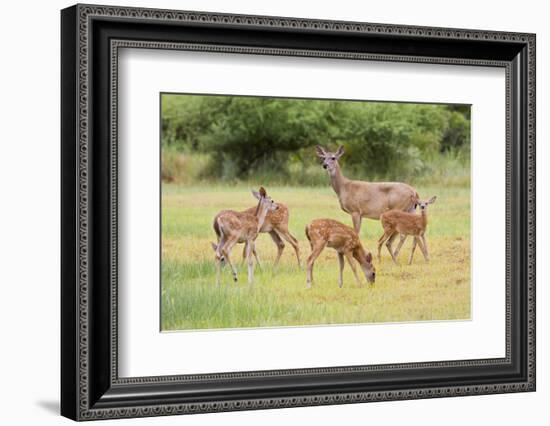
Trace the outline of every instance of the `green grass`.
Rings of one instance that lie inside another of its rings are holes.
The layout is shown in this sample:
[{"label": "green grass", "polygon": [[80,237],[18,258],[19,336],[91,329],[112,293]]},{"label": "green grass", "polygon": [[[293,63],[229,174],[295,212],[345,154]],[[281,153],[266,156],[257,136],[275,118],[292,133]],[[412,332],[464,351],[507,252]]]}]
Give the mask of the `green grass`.
[{"label": "green grass", "polygon": [[[247,284],[247,266],[241,263],[243,245],[236,245],[230,259],[238,265],[239,281],[234,284],[228,266],[222,270],[222,285],[216,286],[214,255],[209,242],[216,241],[211,222],[217,212],[226,208],[240,210],[255,204],[247,186],[200,185],[190,186],[162,183],[162,271],[161,296],[162,330],[181,330],[249,327],[263,327],[434,320],[470,319],[470,191],[467,185],[415,186],[423,198],[438,195],[437,202],[430,207],[427,239],[431,260],[426,264],[418,248],[412,265],[407,265],[412,239],[407,240],[399,257],[400,265],[394,265],[384,246],[381,264],[374,258],[377,271],[376,283],[370,287],[362,276],[363,288],[358,288],[348,264],[344,271],[344,288],[338,288],[338,263],[335,251],[327,247],[315,263],[313,288],[306,290],[305,271],[298,268],[292,247],[287,244],[278,268],[272,267],[277,249],[267,234],[260,234],[257,241],[257,251],[262,262],[261,269],[256,266],[253,285]],[[319,188],[271,186],[266,188],[272,197],[288,205],[290,210],[290,231],[299,241],[304,265],[310,250],[304,231],[305,225],[315,218],[329,217],[351,225],[351,218],[340,209],[336,195],[329,186]],[[379,221],[365,219],[361,231],[361,239],[365,247],[375,254],[377,240],[382,233]]]}]

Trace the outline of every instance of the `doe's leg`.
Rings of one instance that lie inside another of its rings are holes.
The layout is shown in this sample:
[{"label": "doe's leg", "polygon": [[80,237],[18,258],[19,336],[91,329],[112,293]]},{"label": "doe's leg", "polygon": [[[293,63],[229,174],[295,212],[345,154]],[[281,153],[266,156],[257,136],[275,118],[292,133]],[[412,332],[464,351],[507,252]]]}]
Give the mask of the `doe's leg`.
[{"label": "doe's leg", "polygon": [[360,233],[362,219],[360,214],[358,213],[352,213],[351,215],[355,232],[359,235]]},{"label": "doe's leg", "polygon": [[344,256],[342,253],[338,253],[339,267],[339,287],[342,288],[343,286],[343,279],[344,261]]}]

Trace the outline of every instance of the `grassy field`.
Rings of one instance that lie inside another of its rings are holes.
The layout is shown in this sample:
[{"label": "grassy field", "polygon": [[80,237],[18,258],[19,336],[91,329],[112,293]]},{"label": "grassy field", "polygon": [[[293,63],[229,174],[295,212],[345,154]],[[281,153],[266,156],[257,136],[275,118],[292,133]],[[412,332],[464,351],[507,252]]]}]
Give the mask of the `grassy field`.
[{"label": "grassy field", "polygon": [[[314,287],[306,290],[305,271],[298,268],[292,247],[287,244],[278,268],[272,266],[277,250],[268,234],[260,234],[256,244],[262,267],[256,267],[254,284],[247,285],[246,264],[241,264],[242,245],[237,245],[231,254],[232,261],[238,265],[239,283],[233,283],[228,267],[224,268],[220,287],[215,284],[214,254],[209,242],[215,240],[211,219],[222,209],[244,209],[256,204],[247,186],[188,186],[162,183],[162,249],[161,330],[215,329],[220,328],[297,326],[303,325],[470,319],[470,189],[465,186],[416,186],[422,197],[438,196],[437,202],[430,207],[427,240],[431,258],[429,264],[425,262],[418,247],[412,265],[407,265],[412,239],[408,239],[399,255],[400,265],[394,265],[384,246],[381,263],[375,258],[377,272],[376,283],[370,287],[363,278],[363,288],[358,288],[349,266],[344,267],[344,288],[338,288],[338,263],[336,251],[326,248],[314,265]],[[290,231],[299,240],[304,266],[310,250],[304,231],[305,225],[315,218],[333,218],[351,226],[351,218],[340,209],[337,198],[331,187],[268,187],[267,191],[275,200],[287,204],[290,211]],[[379,221],[365,219],[360,233],[363,245],[375,255],[377,240],[382,233]]]}]

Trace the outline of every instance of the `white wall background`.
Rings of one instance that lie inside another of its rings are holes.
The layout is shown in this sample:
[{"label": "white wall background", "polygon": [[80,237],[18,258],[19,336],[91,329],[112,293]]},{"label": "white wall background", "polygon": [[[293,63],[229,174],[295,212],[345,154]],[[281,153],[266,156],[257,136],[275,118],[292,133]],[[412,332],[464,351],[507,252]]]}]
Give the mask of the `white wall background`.
[{"label": "white wall background", "polygon": [[[10,2],[2,6],[0,82],[0,256],[0,322],[1,326],[0,383],[1,418],[3,424],[68,424],[68,420],[58,416],[59,392],[59,153],[59,62],[59,10],[73,3],[65,1],[53,0],[46,2],[30,1]],[[529,422],[543,425],[550,399],[550,315],[546,312],[550,302],[546,286],[550,273],[548,238],[550,230],[544,220],[550,214],[550,200],[544,189],[550,182],[550,168],[545,166],[550,154],[547,142],[550,126],[545,118],[550,114],[548,79],[550,75],[550,34],[544,2],[532,0],[514,1],[408,1],[363,2],[344,0],[326,2],[285,0],[259,2],[250,0],[147,0],[103,0],[102,4],[111,4],[252,14],[258,14],[419,25],[533,32],[537,33],[538,181],[538,310],[538,389],[536,393],[321,407],[147,419],[119,420],[120,424],[172,424],[209,425],[221,423],[238,425],[311,423],[316,425],[353,423],[427,425],[463,425],[485,422],[503,425],[514,425]]]}]

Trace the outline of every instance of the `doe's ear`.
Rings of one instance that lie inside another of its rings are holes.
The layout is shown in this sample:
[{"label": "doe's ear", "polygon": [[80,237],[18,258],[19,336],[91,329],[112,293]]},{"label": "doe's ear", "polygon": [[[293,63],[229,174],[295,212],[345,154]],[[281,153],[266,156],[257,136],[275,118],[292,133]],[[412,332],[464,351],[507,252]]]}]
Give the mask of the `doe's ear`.
[{"label": "doe's ear", "polygon": [[325,158],[326,157],[326,153],[325,149],[321,146],[320,145],[316,145],[316,152],[317,156],[321,158]]},{"label": "doe's ear", "polygon": [[432,204],[435,203],[435,202],[437,198],[437,196],[433,196],[428,202],[428,204]]},{"label": "doe's ear", "polygon": [[366,256],[366,260],[368,263],[372,263],[372,255],[369,251]]},{"label": "doe's ear", "polygon": [[344,153],[344,149],[343,145],[340,145],[335,155],[338,160]]}]

